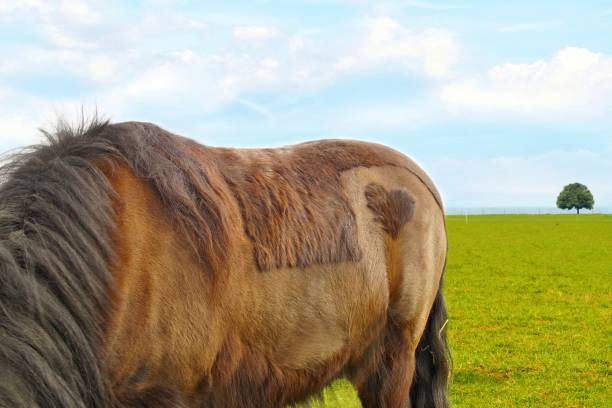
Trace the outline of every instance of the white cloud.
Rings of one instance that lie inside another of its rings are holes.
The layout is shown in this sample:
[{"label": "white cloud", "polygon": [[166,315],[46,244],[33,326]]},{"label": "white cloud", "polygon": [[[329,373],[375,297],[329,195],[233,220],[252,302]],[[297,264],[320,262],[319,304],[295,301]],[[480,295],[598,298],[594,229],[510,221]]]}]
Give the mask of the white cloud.
[{"label": "white cloud", "polygon": [[[11,58],[0,60],[0,72],[4,84],[19,84],[51,78],[63,81],[69,86],[75,106],[95,104],[116,120],[131,119],[151,113],[150,120],[157,116],[166,117],[198,116],[220,110],[231,104],[239,104],[266,117],[280,117],[273,103],[262,105],[253,94],[271,92],[295,100],[316,93],[339,78],[364,71],[389,70],[436,79],[450,75],[460,48],[450,33],[442,30],[413,30],[388,17],[360,19],[342,27],[324,28],[299,28],[294,31],[282,32],[277,27],[233,19],[227,23],[159,11],[142,14],[137,21],[125,24],[101,3],[80,1],[48,2],[27,1],[16,6],[0,0],[0,17],[22,22],[37,29],[48,41],[10,48]],[[387,105],[377,111],[367,106],[360,115],[364,129],[382,118],[392,126],[398,127],[415,116]],[[59,86],[51,85],[46,96],[32,91],[33,87],[24,86],[24,95],[37,102],[37,109],[52,117],[64,93]],[[24,134],[24,128],[17,133],[18,123],[40,124],[40,116],[29,116],[22,120],[15,119],[16,109],[2,114],[14,133]],[[172,48],[184,43],[190,48]],[[209,49],[227,50],[214,52]]]},{"label": "white cloud", "polygon": [[25,12],[34,13],[44,13],[48,12],[51,8],[51,6],[48,2],[40,0],[24,0],[20,1],[8,0],[0,0],[0,15],[9,15],[17,13]]},{"label": "white cloud", "polygon": [[507,25],[502,26],[497,30],[501,32],[511,33],[520,32],[539,31],[557,27],[561,26],[565,23],[559,20],[552,20],[550,21],[540,21]]},{"label": "white cloud", "polygon": [[607,112],[612,104],[612,57],[583,48],[569,47],[561,50],[549,60],[539,60],[532,63],[520,64],[504,64],[493,67],[485,76],[451,83],[443,88],[440,94],[441,99],[451,111],[524,116],[537,118],[548,117],[578,117],[602,115]]},{"label": "white cloud", "polygon": [[443,11],[458,10],[463,7],[458,5],[452,4],[443,4],[439,2],[434,3],[434,2],[421,1],[413,0],[406,0],[403,4],[411,7],[418,8],[426,10],[439,11]]},{"label": "white cloud", "polygon": [[117,62],[111,57],[107,55],[97,55],[92,57],[89,61],[88,66],[88,76],[92,81],[101,82],[107,82],[112,80],[116,78],[117,72]]},{"label": "white cloud", "polygon": [[[207,112],[219,109],[226,104],[236,102],[265,116],[272,114],[267,108],[260,109],[260,105],[245,97],[249,91],[291,88],[294,93],[311,92],[343,75],[358,70],[396,64],[398,68],[436,77],[448,73],[450,60],[442,55],[448,47],[455,49],[455,43],[444,33],[433,30],[412,32],[391,19],[384,19],[351,37],[355,42],[329,42],[329,33],[313,30],[304,31],[286,39],[287,47],[278,49],[258,48],[222,54],[210,54],[188,49],[155,56],[143,71],[138,71],[138,65],[128,62],[111,61],[99,76],[113,76],[113,68],[119,64],[133,67],[133,74],[128,82],[121,82],[97,98],[98,103],[110,106],[117,112],[126,112],[130,107],[150,103],[166,106],[190,106],[186,109]],[[265,38],[264,33],[274,32],[280,34],[274,29],[261,26],[251,26],[239,32],[242,39]],[[342,57],[338,57],[340,48],[346,52]],[[381,46],[381,50],[375,51],[376,46]],[[404,117],[413,117],[404,113]]]},{"label": "white cloud", "polygon": [[73,108],[80,106],[77,102],[58,98],[52,104],[43,99],[5,87],[0,87],[0,154],[16,147],[21,147],[40,142],[42,137],[38,129],[53,123],[60,113],[71,113]]},{"label": "white cloud", "polygon": [[[334,0],[335,3],[347,4],[357,6],[378,6],[387,7],[391,6],[400,7],[408,7],[431,11],[450,11],[463,9],[463,6],[457,4],[443,3],[439,1],[409,0],[381,1],[379,0]],[[321,0],[310,0],[314,2],[329,3],[329,1]]]},{"label": "white cloud", "polygon": [[134,70],[129,80],[118,82],[108,90],[97,95],[97,101],[102,106],[108,107],[107,111],[115,117],[126,117],[133,108],[153,107],[166,111],[181,111],[185,113],[197,112],[201,114],[213,112],[232,102],[237,102],[263,115],[265,110],[257,108],[256,104],[241,98],[240,95],[250,90],[281,84],[289,80],[285,71],[279,72],[282,68],[280,62],[273,58],[259,58],[248,55],[216,55],[202,54],[188,49],[160,56],[148,67],[141,72]]},{"label": "white cloud", "polygon": [[267,40],[279,37],[280,33],[277,29],[273,27],[261,26],[243,26],[239,27],[236,27],[233,32],[234,38],[244,41],[260,41]]},{"label": "white cloud", "polygon": [[205,113],[219,108],[227,98],[219,87],[201,62],[196,63],[177,61],[164,62],[149,68],[131,79],[121,83],[97,95],[96,100],[99,105],[104,107],[106,112],[116,118],[126,119],[130,112],[139,109],[161,110],[167,112],[180,110]]},{"label": "white cloud", "polygon": [[36,143],[41,141],[35,126],[31,119],[24,115],[20,115],[16,113],[6,114],[4,112],[0,118],[0,136],[0,154],[4,153],[6,149],[12,148],[14,145],[18,145],[22,146]]},{"label": "white cloud", "polygon": [[271,68],[275,68],[279,67],[280,64],[279,61],[273,58],[265,58],[261,60],[260,59],[260,64],[265,67]]},{"label": "white cloud", "polygon": [[304,40],[302,36],[296,36],[289,41],[288,46],[291,53],[294,53],[300,50],[304,45]]},{"label": "white cloud", "polygon": [[98,84],[113,82],[121,79],[128,70],[120,70],[120,65],[126,66],[132,63],[127,55],[112,55],[98,50],[66,48],[53,49],[25,47],[13,58],[0,61],[0,71],[7,83],[11,83],[13,79],[28,78],[36,78],[39,74],[56,75],[56,74],[76,80],[91,82]]},{"label": "white cloud", "polygon": [[[35,21],[45,23],[57,22],[63,25],[73,24],[82,25],[88,25],[100,22],[100,17],[92,8],[92,1],[72,0],[51,1],[33,0],[22,0],[18,1],[10,0],[0,0],[0,18],[7,18],[11,20],[20,19],[30,21]],[[98,3],[99,8],[103,8],[105,3]]]},{"label": "white cloud", "polygon": [[51,44],[61,48],[70,48],[68,49],[77,48],[84,49],[91,48],[95,48],[94,44],[88,41],[79,38],[66,31],[60,27],[55,25],[48,24],[44,26],[43,31],[45,36]]},{"label": "white cloud", "polygon": [[389,17],[377,17],[368,21],[366,34],[361,47],[353,52],[340,56],[336,61],[336,67],[343,70],[379,64],[398,64],[414,71],[419,71],[432,78],[444,78],[450,75],[460,53],[460,47],[448,31],[437,29],[429,29],[418,31],[408,29],[395,20]]},{"label": "white cloud", "polygon": [[62,0],[59,9],[62,15],[70,18],[74,21],[84,24],[89,24],[98,22],[99,19],[97,14],[93,11],[87,2],[78,0]]}]

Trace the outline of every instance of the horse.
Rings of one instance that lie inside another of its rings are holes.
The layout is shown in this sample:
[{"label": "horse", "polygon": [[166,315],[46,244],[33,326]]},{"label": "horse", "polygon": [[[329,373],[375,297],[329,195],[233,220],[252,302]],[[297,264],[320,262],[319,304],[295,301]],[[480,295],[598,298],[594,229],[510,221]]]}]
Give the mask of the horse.
[{"label": "horse", "polygon": [[242,149],[204,146],[145,122],[113,123],[95,119],[71,127],[61,121],[53,131],[43,131],[48,140],[5,159],[0,176],[0,407],[210,407],[273,408],[299,403],[315,396],[336,379],[344,376],[353,384],[364,407],[448,407],[447,388],[451,369],[446,334],[447,312],[441,290],[448,246],[441,198],[430,178],[409,157],[383,145],[347,140],[321,140],[273,149]]}]

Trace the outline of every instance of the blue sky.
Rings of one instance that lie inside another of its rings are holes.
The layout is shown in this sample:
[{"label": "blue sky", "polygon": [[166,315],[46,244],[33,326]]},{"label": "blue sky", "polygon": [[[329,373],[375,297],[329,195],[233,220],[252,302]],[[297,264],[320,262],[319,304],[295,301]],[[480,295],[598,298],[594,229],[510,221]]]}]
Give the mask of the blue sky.
[{"label": "blue sky", "polygon": [[151,121],[210,145],[273,146],[320,138],[352,138],[377,141],[394,147],[414,158],[434,177],[449,207],[522,206],[554,206],[556,196],[565,184],[576,181],[589,185],[599,206],[612,206],[612,3],[608,1],[461,1],[275,0],[211,2],[171,1],[113,2],[70,0],[57,2],[37,0],[0,1],[0,110],[0,150],[5,150],[38,141],[37,127],[49,125],[58,114],[74,119],[83,105],[88,111],[95,109],[116,121],[131,120]]}]

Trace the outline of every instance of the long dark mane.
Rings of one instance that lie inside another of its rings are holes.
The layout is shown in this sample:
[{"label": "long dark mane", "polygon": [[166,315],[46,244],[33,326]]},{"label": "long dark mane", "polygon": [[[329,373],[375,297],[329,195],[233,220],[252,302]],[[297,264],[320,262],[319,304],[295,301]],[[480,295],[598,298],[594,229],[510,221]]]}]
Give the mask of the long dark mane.
[{"label": "long dark mane", "polygon": [[107,265],[111,257],[108,238],[112,224],[112,210],[109,199],[110,191],[105,176],[91,163],[98,156],[115,153],[110,144],[95,140],[105,126],[105,122],[94,121],[71,129],[61,123],[53,134],[45,132],[49,142],[28,149],[11,157],[1,170],[0,205],[0,362],[0,407],[101,407],[110,405],[110,392],[96,354],[101,338],[110,278]]},{"label": "long dark mane", "polygon": [[115,125],[95,119],[73,127],[60,122],[52,133],[43,131],[48,142],[31,147],[6,159],[0,172],[0,301],[0,406],[24,406],[99,407],[116,405],[98,355],[104,330],[105,314],[109,312],[109,295],[113,289],[109,269],[113,256],[110,245],[113,222],[113,192],[106,175],[99,169],[106,161],[111,168],[118,159],[131,167],[136,174],[149,182],[166,206],[168,212],[185,232],[186,241],[200,257],[202,265],[212,272],[224,261],[224,247],[228,221],[220,206],[224,199],[207,169],[187,154],[187,141],[150,124],[130,123]]}]

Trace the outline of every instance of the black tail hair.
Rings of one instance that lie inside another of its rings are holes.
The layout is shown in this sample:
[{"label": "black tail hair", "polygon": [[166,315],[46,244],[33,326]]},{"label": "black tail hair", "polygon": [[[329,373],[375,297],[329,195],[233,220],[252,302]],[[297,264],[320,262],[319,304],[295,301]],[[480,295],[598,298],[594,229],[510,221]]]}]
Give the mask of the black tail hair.
[{"label": "black tail hair", "polygon": [[427,324],[416,351],[416,370],[410,392],[410,399],[413,408],[448,408],[450,404],[448,398],[448,388],[451,370],[451,361],[445,329],[448,319],[445,302],[442,291],[442,281],[431,309]]},{"label": "black tail hair", "polygon": [[110,195],[112,191],[106,178],[93,163],[96,158],[113,154],[113,147],[97,137],[107,123],[94,120],[89,123],[84,121],[75,130],[61,123],[53,134],[46,133],[50,143],[35,146],[6,160],[0,172],[0,407],[107,407],[113,405],[110,389],[97,355],[103,331],[104,313],[108,308],[108,290],[111,280],[108,265],[112,255],[109,243],[113,219]]}]

